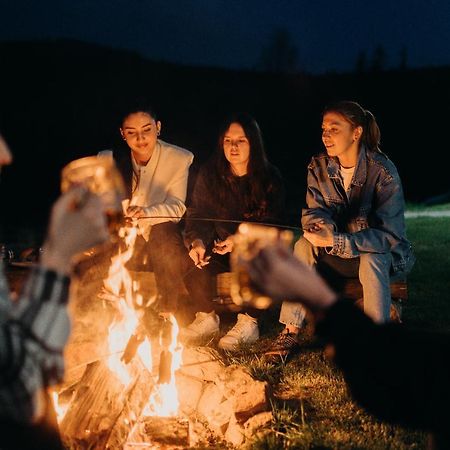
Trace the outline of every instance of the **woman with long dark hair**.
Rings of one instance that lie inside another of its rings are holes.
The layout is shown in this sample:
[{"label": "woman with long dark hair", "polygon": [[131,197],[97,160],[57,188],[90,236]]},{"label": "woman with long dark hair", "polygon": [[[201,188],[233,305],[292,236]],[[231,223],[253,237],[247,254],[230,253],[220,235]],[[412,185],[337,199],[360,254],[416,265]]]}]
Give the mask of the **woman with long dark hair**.
[{"label": "woman with long dark hair", "polygon": [[[202,338],[219,333],[219,318],[211,301],[214,295],[214,287],[213,278],[217,273],[229,271],[229,255],[233,248],[232,236],[241,222],[260,222],[279,223],[284,213],[285,205],[285,195],[283,183],[278,169],[268,161],[264,147],[261,131],[255,119],[247,113],[236,113],[227,118],[220,126],[217,149],[211,158],[199,171],[186,217],[185,240],[189,248],[189,255],[196,267],[185,279],[186,283],[197,286],[198,294],[194,300],[197,311],[195,320],[181,332],[185,339]],[[247,314],[239,314],[237,324],[219,342],[219,348],[232,350],[240,343],[253,342],[259,337],[257,320]]]}]

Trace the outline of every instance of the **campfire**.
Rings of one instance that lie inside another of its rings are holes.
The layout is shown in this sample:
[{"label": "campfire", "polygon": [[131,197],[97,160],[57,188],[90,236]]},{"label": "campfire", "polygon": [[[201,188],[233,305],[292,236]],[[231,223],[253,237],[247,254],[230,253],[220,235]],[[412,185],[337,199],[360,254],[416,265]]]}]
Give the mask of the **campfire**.
[{"label": "campfire", "polygon": [[52,392],[60,430],[65,446],[70,449],[103,449],[186,448],[200,442],[223,440],[239,445],[259,427],[271,420],[267,384],[254,380],[243,368],[235,366],[224,367],[216,351],[208,347],[183,348],[178,341],[178,323],[173,315],[157,316],[150,330],[143,317],[157,297],[155,287],[148,273],[131,273],[124,267],[132,254],[137,230],[133,227],[123,227],[119,234],[127,245],[112,258],[107,279],[101,281],[109,294],[100,299],[95,295],[95,265],[80,279],[71,312],[73,324],[71,339],[66,349],[66,380]]}]

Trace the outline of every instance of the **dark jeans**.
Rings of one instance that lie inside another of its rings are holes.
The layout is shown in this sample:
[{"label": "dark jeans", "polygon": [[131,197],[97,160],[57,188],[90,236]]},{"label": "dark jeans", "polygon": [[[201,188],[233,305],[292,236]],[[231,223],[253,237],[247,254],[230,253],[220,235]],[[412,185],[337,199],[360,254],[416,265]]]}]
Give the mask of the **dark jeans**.
[{"label": "dark jeans", "polygon": [[126,264],[126,269],[137,271],[153,271],[159,295],[159,308],[161,312],[175,312],[178,307],[178,297],[183,288],[183,275],[186,271],[185,267],[190,259],[182,238],[181,232],[178,224],[173,222],[166,222],[152,226],[148,242],[139,235],[136,240],[135,249],[132,257]]},{"label": "dark jeans", "polygon": [[188,257],[189,261],[184,272],[184,281],[191,298],[191,303],[188,309],[191,314],[197,312],[210,312],[214,310],[215,305],[212,301],[216,294],[216,278],[217,274],[230,271],[229,258],[229,254],[222,255],[212,253],[209,264],[201,269],[197,268],[189,256]]},{"label": "dark jeans", "polygon": [[[192,315],[193,312],[202,311],[211,311],[215,308],[212,300],[215,295],[215,274],[229,271],[229,260],[228,255],[221,255],[213,254],[210,264],[201,270],[196,267],[190,257],[183,241],[179,225],[172,222],[166,222],[152,227],[148,243],[140,235],[137,239],[133,256],[126,266],[129,270],[142,271],[153,271],[159,295],[159,311],[175,312],[180,310],[181,314]],[[185,286],[189,296],[188,304],[180,302],[180,294]]]}]

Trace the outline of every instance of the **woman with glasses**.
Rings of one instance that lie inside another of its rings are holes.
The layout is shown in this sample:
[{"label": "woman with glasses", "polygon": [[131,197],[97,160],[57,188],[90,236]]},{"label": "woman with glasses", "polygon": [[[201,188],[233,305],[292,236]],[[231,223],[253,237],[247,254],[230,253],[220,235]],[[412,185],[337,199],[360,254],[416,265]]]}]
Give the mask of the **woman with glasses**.
[{"label": "woman with glasses", "polygon": [[[217,150],[210,159],[199,171],[186,217],[185,240],[194,266],[184,279],[191,293],[193,285],[197,293],[194,299],[195,320],[181,331],[181,336],[185,341],[203,339],[218,334],[220,321],[211,300],[214,296],[214,277],[219,273],[229,271],[229,256],[234,247],[230,236],[234,234],[241,222],[253,222],[280,223],[285,209],[285,195],[283,183],[278,169],[268,161],[265,151],[260,129],[255,119],[246,113],[236,113],[227,118],[220,126]],[[241,343],[250,343],[256,341],[259,336],[257,320],[247,314],[239,314],[236,325],[219,341],[219,348],[233,350]]]}]

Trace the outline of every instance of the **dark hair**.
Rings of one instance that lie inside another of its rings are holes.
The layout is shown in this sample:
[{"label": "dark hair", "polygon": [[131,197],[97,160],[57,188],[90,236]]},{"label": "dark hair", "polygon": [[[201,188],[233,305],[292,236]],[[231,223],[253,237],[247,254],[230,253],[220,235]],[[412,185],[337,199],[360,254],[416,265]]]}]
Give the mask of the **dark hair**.
[{"label": "dark hair", "polygon": [[363,130],[360,142],[366,146],[370,150],[380,152],[379,144],[380,145],[381,134],[379,127],[374,116],[370,111],[365,109],[359,104],[353,101],[340,101],[329,105],[324,108],[322,115],[324,115],[329,112],[334,112],[342,115],[354,128],[361,126]]},{"label": "dark hair", "polygon": [[263,217],[267,212],[267,201],[268,195],[273,190],[272,182],[275,169],[269,162],[267,158],[262,136],[259,126],[255,119],[250,114],[243,112],[239,112],[232,114],[222,121],[219,128],[219,133],[216,151],[209,162],[211,170],[208,176],[214,192],[218,194],[218,201],[220,205],[226,205],[226,197],[236,189],[236,184],[233,182],[236,178],[232,171],[231,167],[225,156],[223,145],[224,137],[231,124],[236,123],[242,127],[249,142],[250,148],[249,161],[247,170],[248,184],[249,188],[243,200],[245,204],[245,209],[251,217]]},{"label": "dark hair", "polygon": [[145,99],[140,98],[134,99],[129,101],[121,107],[121,111],[119,115],[120,119],[120,127],[122,126],[125,119],[131,114],[142,112],[147,114],[157,122],[158,118],[155,108]]}]

